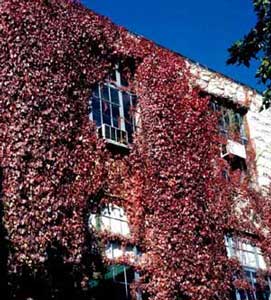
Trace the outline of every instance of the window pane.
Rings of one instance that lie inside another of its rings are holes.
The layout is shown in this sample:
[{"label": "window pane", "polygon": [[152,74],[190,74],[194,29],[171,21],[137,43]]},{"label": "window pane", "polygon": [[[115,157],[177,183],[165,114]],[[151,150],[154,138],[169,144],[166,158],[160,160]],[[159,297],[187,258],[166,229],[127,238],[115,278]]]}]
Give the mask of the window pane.
[{"label": "window pane", "polygon": [[116,70],[115,69],[110,73],[109,78],[109,80],[114,81],[116,81]]},{"label": "window pane", "polygon": [[111,225],[110,218],[106,217],[101,217],[101,228],[102,230],[106,230],[110,231],[111,229]]},{"label": "window pane", "polygon": [[124,270],[126,267],[121,265],[117,265],[115,266],[114,267],[114,275],[115,275],[114,277],[115,281],[123,283],[125,283]]},{"label": "window pane", "polygon": [[240,289],[236,292],[239,294],[240,300],[247,300],[246,293],[246,291],[241,289]]},{"label": "window pane", "polygon": [[103,117],[103,123],[110,125],[111,125],[111,119],[110,108],[110,104],[108,102],[104,101],[102,101],[102,109],[103,115],[102,113]]},{"label": "window pane", "polygon": [[109,93],[108,86],[104,85],[103,84],[101,91],[101,95],[102,99],[109,101],[110,97],[109,99]]},{"label": "window pane", "polygon": [[125,122],[130,122],[131,117],[130,112],[130,105],[131,107],[130,98],[130,94],[129,94],[125,92],[123,92],[123,104],[124,112]]},{"label": "window pane", "polygon": [[112,109],[113,125],[114,127],[119,128],[121,127],[120,120],[120,115],[119,106],[113,105],[112,104]]},{"label": "window pane", "polygon": [[117,89],[110,87],[111,98],[111,102],[117,104],[119,104],[119,94]]},{"label": "window pane", "polygon": [[99,99],[99,85],[95,85],[94,89],[93,87],[92,95],[98,97]]},{"label": "window pane", "polygon": [[226,128],[228,128],[230,123],[230,119],[229,114],[226,110],[226,112],[224,112],[224,120]]},{"label": "window pane", "polygon": [[111,219],[111,231],[114,233],[121,233],[121,221],[120,221],[116,219]]},{"label": "window pane", "polygon": [[93,119],[98,127],[99,126],[101,125],[101,116],[100,103],[100,99],[96,97],[92,97],[91,102],[91,109],[93,117]]},{"label": "window pane", "polygon": [[132,268],[127,268],[126,271],[127,282],[130,283],[132,283],[134,280],[134,272]]},{"label": "window pane", "polygon": [[125,128],[128,134],[128,141],[131,142],[132,142],[133,126],[133,121],[131,107],[131,95],[127,93],[124,92],[123,95],[124,116],[125,120]]},{"label": "window pane", "polygon": [[129,85],[128,82],[128,80],[124,77],[126,76],[121,75],[121,85],[127,87]]}]

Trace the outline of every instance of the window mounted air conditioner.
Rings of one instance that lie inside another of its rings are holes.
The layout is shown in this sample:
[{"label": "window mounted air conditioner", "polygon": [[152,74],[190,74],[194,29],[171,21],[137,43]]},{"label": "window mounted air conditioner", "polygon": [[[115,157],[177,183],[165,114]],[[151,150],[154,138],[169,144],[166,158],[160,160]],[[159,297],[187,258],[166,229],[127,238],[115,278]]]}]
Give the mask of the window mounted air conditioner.
[{"label": "window mounted air conditioner", "polygon": [[221,157],[223,158],[230,154],[232,154],[240,157],[244,159],[246,159],[246,150],[244,145],[240,143],[230,140],[228,140],[226,145],[222,145],[221,150]]},{"label": "window mounted air conditioner", "polygon": [[102,124],[97,130],[100,137],[103,138],[109,143],[128,148],[128,139],[127,132],[122,130],[118,128],[116,128],[106,124]]}]

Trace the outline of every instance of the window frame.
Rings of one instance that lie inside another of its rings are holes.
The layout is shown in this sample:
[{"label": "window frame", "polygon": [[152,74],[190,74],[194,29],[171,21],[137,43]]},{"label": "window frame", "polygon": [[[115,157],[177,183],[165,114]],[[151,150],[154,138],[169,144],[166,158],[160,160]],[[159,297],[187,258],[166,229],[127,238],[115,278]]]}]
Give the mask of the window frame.
[{"label": "window frame", "polygon": [[[129,110],[128,115],[133,110],[136,104],[136,100],[137,98],[136,94],[132,93],[127,87],[122,84],[122,80],[120,70],[117,64],[113,72],[114,72],[115,76],[115,80],[111,80],[108,78],[105,82],[95,85],[92,91],[90,98],[90,111],[89,116],[92,121],[95,122],[98,128],[105,124],[115,129],[125,131],[128,137],[128,143],[132,143],[132,136],[136,129],[136,116],[131,114],[130,120],[125,119],[124,97],[124,93],[129,96]],[[95,116],[92,101],[93,97],[97,99],[99,103],[99,120],[100,124],[96,123]],[[109,106],[110,112],[110,124],[106,123],[104,119],[103,112],[103,101]],[[115,126],[114,122],[114,118],[112,110],[112,106],[118,106],[119,115],[118,118],[118,126]],[[117,90],[118,94],[118,104],[112,101],[111,89]],[[108,100],[103,98],[102,91],[103,87],[107,87],[108,91]],[[128,130],[126,124],[130,123],[131,131]]]},{"label": "window frame", "polygon": [[[244,241],[244,242],[237,237],[235,242],[231,235],[225,235],[224,240],[228,258],[235,258],[239,261],[243,268],[243,271],[245,275],[245,279],[251,284],[252,290],[250,291],[248,290],[235,288],[235,300],[260,300],[264,297],[261,295],[261,298],[257,296],[257,286],[256,288],[257,280],[257,270],[266,270],[266,263],[264,257],[260,248],[256,246],[251,243]],[[243,264],[244,260],[238,259],[242,256],[242,252],[246,253],[253,254],[255,258],[255,266],[251,266]],[[267,300],[271,300],[271,280],[270,276],[266,276],[266,280],[269,290],[269,295]],[[260,264],[260,257],[264,264],[264,268]],[[244,247],[251,247],[251,250],[244,249]],[[240,293],[243,293],[244,298]],[[264,291],[261,291],[263,295]]]},{"label": "window frame", "polygon": [[[248,140],[245,128],[244,121],[245,112],[243,112],[239,109],[235,107],[231,107],[220,102],[219,99],[211,99],[210,102],[211,109],[216,113],[220,114],[218,127],[221,134],[228,139],[230,138],[229,136],[230,128],[235,125],[239,129],[234,131],[238,133],[238,142],[239,142],[243,145],[247,145],[248,141]],[[235,121],[238,119],[238,122]],[[228,121],[225,120],[228,119]]]},{"label": "window frame", "polygon": [[[124,210],[122,207],[110,204],[102,208],[100,212],[95,214],[90,214],[89,220],[88,223],[89,223],[89,227],[93,227],[97,230],[106,231],[108,231],[113,234],[119,234],[123,236],[128,237],[130,236],[130,229],[128,220]],[[117,227],[118,229],[114,231],[114,226],[112,221],[119,223]],[[119,215],[121,216],[119,217],[114,216],[114,211],[117,211],[116,210],[120,211]],[[107,223],[103,223],[104,218],[108,221]]]}]

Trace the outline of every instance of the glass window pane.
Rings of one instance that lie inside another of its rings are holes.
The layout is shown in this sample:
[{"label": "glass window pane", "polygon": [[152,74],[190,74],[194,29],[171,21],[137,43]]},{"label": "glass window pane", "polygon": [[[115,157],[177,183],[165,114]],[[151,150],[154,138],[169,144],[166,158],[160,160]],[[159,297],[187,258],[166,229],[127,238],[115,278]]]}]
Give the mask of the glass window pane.
[{"label": "glass window pane", "polygon": [[119,105],[119,93],[117,89],[110,87],[111,101],[111,102]]},{"label": "glass window pane", "polygon": [[119,128],[121,127],[120,116],[119,106],[113,105],[112,104],[112,109],[113,125],[114,127]]},{"label": "glass window pane", "polygon": [[110,105],[107,101],[102,101],[102,109],[103,115],[102,113],[103,119],[103,123],[110,125],[111,125],[111,120]]},{"label": "glass window pane", "polygon": [[110,139],[111,137],[111,131],[109,126],[106,126],[105,129],[105,138]]},{"label": "glass window pane", "polygon": [[98,97],[99,99],[99,85],[95,85],[92,91],[92,95]]},{"label": "glass window pane", "polygon": [[121,85],[127,87],[129,84],[127,78],[125,78],[125,77],[122,73],[121,75]]},{"label": "glass window pane", "polygon": [[115,69],[110,73],[109,78],[109,80],[114,81],[116,81],[116,70]]},{"label": "glass window pane", "polygon": [[121,234],[121,221],[120,221],[116,219],[111,219],[111,230],[113,233],[117,233]]},{"label": "glass window pane", "polygon": [[124,269],[127,267],[121,265],[117,265],[115,266],[114,267],[114,275],[115,275],[114,277],[115,281],[123,283],[125,283]]},{"label": "glass window pane", "polygon": [[[125,92],[123,94],[123,102],[124,114],[125,124],[125,128],[128,134],[128,140],[131,144],[132,140],[132,135],[134,130],[133,126],[132,109],[134,108],[131,108],[131,95]],[[135,97],[133,101],[136,101]]]},{"label": "glass window pane", "polygon": [[109,99],[109,92],[108,87],[107,85],[103,85],[101,91],[101,95],[102,99],[109,101],[110,97]]},{"label": "glass window pane", "polygon": [[132,268],[126,268],[126,273],[127,283],[129,283],[129,284],[133,282],[134,280],[134,272]]},{"label": "glass window pane", "polygon": [[101,217],[101,228],[102,230],[106,230],[110,231],[111,229],[111,223],[109,218],[107,217]]},{"label": "glass window pane", "polygon": [[92,97],[91,102],[91,112],[92,110],[93,119],[98,127],[99,126],[101,125],[101,114],[100,103],[100,99],[96,97]]},{"label": "glass window pane", "polygon": [[111,128],[111,138],[112,140],[116,140],[116,129],[112,127]]},{"label": "glass window pane", "polygon": [[130,112],[130,105],[131,107],[130,98],[130,94],[129,94],[125,92],[123,92],[123,104],[124,112],[125,122],[130,122],[131,117]]},{"label": "glass window pane", "polygon": [[224,116],[224,120],[226,128],[228,128],[230,123],[230,118],[228,112],[225,112],[223,118]]}]

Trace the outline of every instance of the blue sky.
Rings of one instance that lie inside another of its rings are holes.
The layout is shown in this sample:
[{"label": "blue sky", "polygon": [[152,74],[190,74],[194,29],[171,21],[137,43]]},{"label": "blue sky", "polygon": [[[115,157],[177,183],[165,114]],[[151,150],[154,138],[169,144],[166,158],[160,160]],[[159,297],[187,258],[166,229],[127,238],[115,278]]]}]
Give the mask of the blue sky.
[{"label": "blue sky", "polygon": [[253,9],[252,0],[189,0],[139,0],[135,1],[115,0],[81,0],[84,5],[97,12],[108,17],[117,24],[121,25],[134,32],[144,36],[164,46],[203,64],[214,70],[220,72],[248,85],[261,90],[262,88],[257,82],[254,76],[257,64],[253,64],[249,69],[242,66],[227,66],[226,62],[228,54],[227,49],[234,41],[243,37],[256,22],[256,18]]}]

